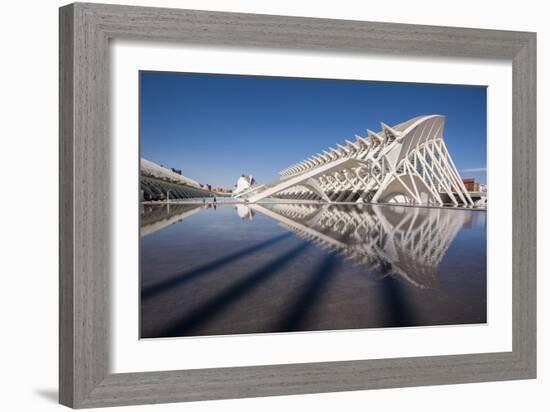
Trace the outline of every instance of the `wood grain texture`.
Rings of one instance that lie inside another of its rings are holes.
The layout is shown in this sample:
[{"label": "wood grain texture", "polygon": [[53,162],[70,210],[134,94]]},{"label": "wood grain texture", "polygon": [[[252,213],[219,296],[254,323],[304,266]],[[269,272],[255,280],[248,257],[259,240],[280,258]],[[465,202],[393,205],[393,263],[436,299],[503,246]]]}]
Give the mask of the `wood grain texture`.
[{"label": "wood grain texture", "polygon": [[[536,227],[536,161],[536,36],[532,33],[260,15],[75,3],[60,9],[60,378],[60,403],[76,408],[292,394],[532,378],[536,375]],[[512,352],[390,359],[121,374],[109,374],[108,318],[109,274],[109,131],[109,40],[117,38],[237,46],[302,50],[326,50],[331,52],[424,55],[432,57],[493,58],[513,61],[513,194],[513,348]]]},{"label": "wood grain texture", "polygon": [[518,353],[521,365],[536,375],[536,37],[532,36],[524,45],[513,60],[513,192],[513,286],[513,351]]},{"label": "wood grain texture", "polygon": [[73,393],[74,371],[73,363],[74,353],[72,344],[74,335],[73,320],[74,311],[73,300],[73,233],[74,229],[73,224],[73,114],[74,110],[73,89],[73,54],[74,20],[69,12],[70,7],[60,13],[59,58],[60,65],[59,82],[59,131],[60,135],[59,150],[59,264],[59,388],[59,401],[64,404],[73,404]]}]

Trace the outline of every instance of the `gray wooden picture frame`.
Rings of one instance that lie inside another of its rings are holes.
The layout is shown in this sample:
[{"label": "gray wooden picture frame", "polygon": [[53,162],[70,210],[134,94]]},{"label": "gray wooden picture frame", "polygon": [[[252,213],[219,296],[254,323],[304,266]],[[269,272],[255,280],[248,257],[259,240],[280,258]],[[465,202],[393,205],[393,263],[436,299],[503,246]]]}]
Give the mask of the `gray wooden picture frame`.
[{"label": "gray wooden picture frame", "polygon": [[[382,388],[536,378],[536,33],[292,17],[77,3],[60,8],[60,224],[59,399],[62,404],[77,408],[297,394]],[[350,361],[116,374],[109,373],[109,225],[108,197],[109,189],[109,39],[137,39],[191,43],[308,50],[504,59],[513,63],[513,349],[509,352]]]}]

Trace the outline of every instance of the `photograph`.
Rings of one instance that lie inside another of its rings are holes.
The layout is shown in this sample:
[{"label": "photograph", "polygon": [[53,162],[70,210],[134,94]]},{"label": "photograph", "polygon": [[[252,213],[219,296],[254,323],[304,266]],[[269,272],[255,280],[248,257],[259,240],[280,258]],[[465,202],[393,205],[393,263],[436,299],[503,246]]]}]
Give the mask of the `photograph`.
[{"label": "photograph", "polygon": [[550,138],[539,137],[549,97],[550,27],[543,1],[448,3],[433,0],[380,2],[230,1],[200,0],[68,2],[47,0],[4,3],[2,86],[3,108],[2,161],[4,182],[2,338],[3,409],[8,412],[58,412],[68,410],[183,412],[362,412],[366,409],[415,412],[536,411],[548,409],[550,389],[550,321],[550,306],[544,300],[550,263],[544,252],[550,245],[550,220],[543,211],[550,192],[544,158],[550,151]]},{"label": "photograph", "polygon": [[458,85],[148,71],[139,71],[140,187],[140,339],[224,335],[311,332],[378,328],[476,324],[487,323],[487,87],[478,85]]}]

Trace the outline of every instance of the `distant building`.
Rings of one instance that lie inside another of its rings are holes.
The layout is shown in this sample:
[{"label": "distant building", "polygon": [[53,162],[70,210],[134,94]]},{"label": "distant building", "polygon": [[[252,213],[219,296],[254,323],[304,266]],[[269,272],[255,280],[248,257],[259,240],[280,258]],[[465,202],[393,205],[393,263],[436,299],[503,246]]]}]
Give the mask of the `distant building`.
[{"label": "distant building", "polygon": [[161,165],[155,163],[151,161],[141,158],[140,161],[140,171],[141,175],[155,178],[180,184],[184,184],[196,187],[200,187],[199,183],[181,174],[181,170],[177,169],[177,173],[174,168],[167,168]]},{"label": "distant building", "polygon": [[201,183],[200,186],[202,188],[209,191],[212,191],[212,186],[209,184],[205,184]]},{"label": "distant building", "polygon": [[474,178],[463,178],[462,180],[468,192],[479,192],[480,190],[480,184],[476,182]]},{"label": "distant building", "polygon": [[239,193],[246,190],[250,188],[254,185],[255,181],[254,177],[252,175],[246,176],[243,173],[239,178],[236,185],[236,189],[234,191],[235,193]]},{"label": "distant building", "polygon": [[164,167],[151,161],[141,158],[140,161],[140,188],[142,201],[164,201],[168,200],[196,198],[212,197],[211,193],[205,189],[197,182],[181,174],[181,170],[177,169]]},{"label": "distant building", "polygon": [[233,190],[224,188],[220,187],[217,187],[219,188],[215,188],[213,191],[220,193],[232,193],[232,191]]}]

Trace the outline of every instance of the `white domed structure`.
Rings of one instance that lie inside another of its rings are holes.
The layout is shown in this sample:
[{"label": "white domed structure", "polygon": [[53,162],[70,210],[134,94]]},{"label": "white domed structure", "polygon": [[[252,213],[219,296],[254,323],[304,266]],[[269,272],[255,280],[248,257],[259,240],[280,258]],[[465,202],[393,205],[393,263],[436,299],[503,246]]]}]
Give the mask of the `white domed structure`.
[{"label": "white domed structure", "polygon": [[236,189],[234,191],[235,194],[240,193],[250,188],[254,183],[254,179],[252,175],[246,176],[243,173],[239,178],[236,185]]}]

